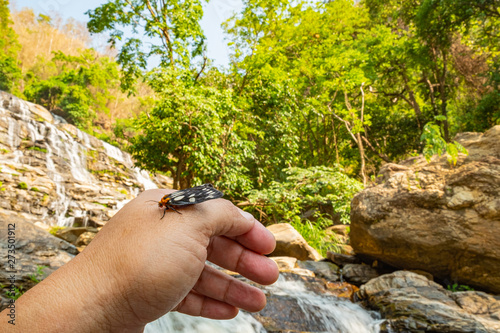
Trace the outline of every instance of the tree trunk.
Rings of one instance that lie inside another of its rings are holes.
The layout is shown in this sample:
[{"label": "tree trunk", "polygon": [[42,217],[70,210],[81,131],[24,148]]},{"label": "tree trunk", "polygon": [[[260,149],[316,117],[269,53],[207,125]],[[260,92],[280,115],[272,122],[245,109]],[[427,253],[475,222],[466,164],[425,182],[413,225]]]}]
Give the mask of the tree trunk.
[{"label": "tree trunk", "polygon": [[443,126],[444,138],[448,143],[450,139],[449,134],[449,126],[447,116],[447,96],[446,87],[447,65],[447,55],[445,51],[442,51],[443,64],[443,68],[442,75],[440,81],[441,109],[441,114],[447,118],[443,121]]}]

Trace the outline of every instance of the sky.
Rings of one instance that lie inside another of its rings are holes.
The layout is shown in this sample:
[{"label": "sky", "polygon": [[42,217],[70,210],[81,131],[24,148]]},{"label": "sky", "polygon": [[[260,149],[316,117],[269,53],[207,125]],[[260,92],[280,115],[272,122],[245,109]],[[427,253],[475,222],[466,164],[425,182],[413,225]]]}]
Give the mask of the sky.
[{"label": "sky", "polygon": [[[208,58],[212,59],[217,67],[228,67],[229,59],[230,52],[222,29],[219,25],[226,20],[235,12],[241,11],[242,7],[242,0],[210,0],[209,4],[204,3],[204,16],[201,22],[207,41],[207,52]],[[10,2],[18,9],[25,7],[32,8],[37,15],[41,13],[46,15],[50,15],[56,12],[64,19],[71,17],[79,21],[88,22],[88,16],[84,14],[88,9],[93,9],[108,1],[104,0],[11,0]]]}]

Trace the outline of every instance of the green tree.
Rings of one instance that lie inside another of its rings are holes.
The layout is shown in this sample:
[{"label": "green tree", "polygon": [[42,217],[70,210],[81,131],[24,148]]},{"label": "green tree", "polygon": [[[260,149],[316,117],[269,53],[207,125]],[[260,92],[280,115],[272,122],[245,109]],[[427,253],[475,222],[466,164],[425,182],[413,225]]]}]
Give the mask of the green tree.
[{"label": "green tree", "polygon": [[[366,0],[362,2],[369,10],[372,20],[389,28],[393,36],[390,40],[400,46],[392,52],[388,52],[386,56],[380,57],[375,53],[375,57],[380,59],[377,69],[383,89],[378,92],[408,105],[414,109],[419,131],[423,131],[423,125],[437,117],[442,120],[435,122],[440,126],[444,138],[448,143],[456,131],[473,130],[484,130],[494,125],[498,118],[498,110],[494,105],[499,95],[495,81],[498,71],[498,1],[492,0],[476,1],[448,0],[396,1]],[[484,69],[489,66],[489,71]]]},{"label": "green tree", "polygon": [[[90,19],[88,26],[92,33],[109,32],[112,44],[120,47],[118,61],[122,67],[122,87],[129,89],[137,77],[143,76],[156,94],[157,100],[151,112],[141,114],[136,121],[138,135],[131,140],[130,151],[141,168],[169,173],[174,178],[174,188],[183,188],[204,182],[213,182],[224,189],[229,195],[249,189],[251,182],[246,172],[248,161],[253,155],[254,145],[242,136],[246,131],[241,115],[234,103],[232,89],[225,84],[216,83],[218,74],[202,72],[208,69],[206,56],[199,67],[196,62],[202,54],[205,39],[199,24],[203,14],[201,1],[197,0],[114,0],[88,12]],[[148,64],[154,56],[161,60],[155,70],[147,73]],[[122,29],[132,29],[135,36],[124,39]],[[151,45],[144,38],[154,40]]]},{"label": "green tree", "polygon": [[185,188],[206,182],[211,182],[227,191],[230,196],[248,190],[251,184],[249,178],[245,174],[248,170],[246,166],[247,161],[253,157],[253,144],[240,138],[237,132],[243,125],[239,119],[240,113],[234,104],[231,90],[222,91],[214,87],[207,86],[195,81],[189,71],[171,70],[157,71],[150,80],[155,90],[160,96],[158,102],[151,112],[141,114],[137,121],[140,134],[133,138],[130,151],[141,168],[168,173],[174,178],[174,188]]},{"label": "green tree", "polygon": [[451,143],[447,143],[441,135],[440,131],[440,127],[433,122],[430,122],[425,125],[421,138],[421,141],[425,141],[425,145],[423,151],[423,153],[427,161],[430,162],[432,156],[436,155],[441,156],[442,154],[446,154],[449,164],[455,166],[458,158],[458,153],[468,154],[467,150],[461,145],[455,141]]},{"label": "green tree", "polygon": [[[301,166],[344,164],[358,170],[366,182],[365,162],[366,158],[365,147],[367,139],[367,129],[370,125],[372,93],[371,89],[366,90],[375,79],[367,48],[371,35],[367,11],[352,1],[342,0],[325,3],[315,3],[266,0],[256,1],[246,1],[244,11],[226,24],[226,30],[233,35],[235,54],[233,71],[242,98],[253,99],[256,88],[269,76],[278,82],[287,82],[289,97],[287,104],[293,115],[288,117],[288,127],[296,130],[292,146],[296,145]],[[286,107],[273,107],[274,118],[279,119],[282,112],[286,115]],[[257,138],[257,146],[266,145],[268,138],[264,135]],[[350,146],[353,141],[356,148],[357,162]],[[266,101],[262,100],[263,107],[268,107]],[[276,153],[282,152],[277,148]]]},{"label": "green tree", "polygon": [[317,219],[320,215],[324,215],[322,221],[324,227],[330,226],[336,222],[349,223],[350,209],[350,203],[353,196],[363,189],[363,185],[358,181],[347,176],[344,171],[337,166],[331,168],[319,166],[305,169],[301,168],[287,168],[283,170],[286,177],[283,182],[273,182],[264,190],[252,190],[249,195],[249,201],[247,205],[253,209],[262,214],[261,219],[268,224],[304,219]]},{"label": "green tree", "polygon": [[17,36],[11,26],[12,22],[10,18],[9,1],[7,0],[0,0],[0,80],[0,89],[9,92],[15,92],[15,82],[22,78],[20,69],[18,66],[16,59],[18,50],[20,46],[17,40]]},{"label": "green tree", "polygon": [[[114,46],[120,45],[117,62],[122,66],[122,85],[124,89],[131,89],[136,78],[140,77],[147,68],[148,61],[153,57],[158,57],[160,62],[159,67],[165,68],[170,66],[182,69],[191,69],[193,58],[202,54],[205,38],[199,23],[203,15],[201,0],[112,0],[97,8],[86,12],[89,17],[88,28],[91,33],[100,33],[105,32],[109,34],[109,42]],[[124,37],[124,29],[132,30],[132,37]],[[205,67],[205,63],[195,76],[196,78]]]},{"label": "green tree", "polygon": [[113,98],[110,93],[110,89],[118,85],[118,65],[108,57],[101,57],[92,49],[82,50],[80,56],[68,56],[59,51],[55,53],[53,58],[50,62],[59,73],[45,80],[41,80],[35,77],[26,86],[24,93],[28,99],[60,114],[81,129],[90,130],[97,113],[105,113],[109,112],[107,105]]}]

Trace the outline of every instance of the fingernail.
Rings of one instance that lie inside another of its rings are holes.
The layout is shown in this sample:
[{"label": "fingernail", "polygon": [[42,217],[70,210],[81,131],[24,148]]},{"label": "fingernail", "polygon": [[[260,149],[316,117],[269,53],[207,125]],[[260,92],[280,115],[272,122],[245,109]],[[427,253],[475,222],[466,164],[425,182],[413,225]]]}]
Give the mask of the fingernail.
[{"label": "fingernail", "polygon": [[242,216],[246,218],[246,219],[251,221],[255,219],[254,218],[253,215],[247,212],[240,209],[239,210]]}]

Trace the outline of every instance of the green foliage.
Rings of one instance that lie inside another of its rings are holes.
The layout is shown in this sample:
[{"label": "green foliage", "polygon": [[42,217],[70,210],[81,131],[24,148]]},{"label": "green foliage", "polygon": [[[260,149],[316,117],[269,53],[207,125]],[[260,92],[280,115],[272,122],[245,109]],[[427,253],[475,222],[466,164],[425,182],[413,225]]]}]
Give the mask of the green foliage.
[{"label": "green foliage", "polygon": [[61,230],[65,229],[67,227],[59,226],[53,226],[49,229],[49,233],[55,236],[56,236],[58,231]]},{"label": "green foliage", "polygon": [[337,245],[337,240],[333,237],[329,236],[323,228],[318,223],[313,223],[309,220],[301,221],[300,218],[294,218],[290,223],[304,238],[308,244],[318,251],[323,257],[326,257],[328,251],[341,252]]},{"label": "green foliage", "polygon": [[11,29],[12,22],[10,18],[9,4],[9,0],[0,0],[0,80],[0,90],[11,92],[15,92],[15,83],[22,78],[21,71],[17,63],[16,59],[19,46],[17,39],[17,36],[12,28]]},{"label": "green foliage", "polygon": [[117,119],[113,125],[113,133],[115,137],[119,139],[126,140],[129,138],[133,137],[135,134],[134,119]]},{"label": "green foliage", "polygon": [[160,99],[150,113],[142,113],[135,124],[142,133],[131,139],[130,151],[140,167],[150,170],[170,173],[174,180],[174,188],[186,188],[192,185],[210,182],[229,193],[242,192],[249,189],[250,181],[246,173],[245,162],[253,157],[252,144],[239,136],[237,131],[241,126],[239,110],[235,107],[231,90],[223,90],[198,84],[192,79],[189,72],[165,70],[157,72],[152,79],[154,90],[160,93]]},{"label": "green foliage", "polygon": [[444,139],[441,134],[440,127],[434,123],[430,122],[424,126],[424,130],[421,137],[421,141],[425,141],[425,146],[423,150],[423,153],[427,161],[430,162],[432,156],[436,155],[440,156],[446,153],[448,162],[454,166],[456,165],[459,152],[466,154],[468,154],[467,150],[461,145],[455,141],[452,143],[447,143]]},{"label": "green foliage", "polygon": [[18,185],[18,188],[21,189],[26,190],[28,189],[28,185],[24,182],[20,182]]},{"label": "green foliage", "polygon": [[[152,57],[159,57],[160,63],[159,67],[166,68],[170,66],[188,70],[191,66],[192,58],[202,54],[205,38],[199,23],[203,15],[202,4],[200,0],[112,0],[97,8],[86,12],[89,17],[88,28],[91,33],[99,33],[106,32],[110,36],[109,41],[112,46],[121,45],[118,56],[118,62],[122,67],[122,87],[127,90],[131,89],[136,78],[142,76],[142,72],[146,70],[148,60]],[[126,27],[132,30],[133,36],[124,38],[122,27]],[[152,44],[148,39],[157,39]]]},{"label": "green foliage", "polygon": [[109,113],[107,106],[108,101],[113,99],[109,89],[118,84],[118,69],[117,64],[107,57],[97,57],[93,49],[82,50],[81,56],[68,56],[59,51],[55,53],[50,65],[59,69],[61,73],[43,80],[34,77],[24,90],[24,94],[30,101],[40,104],[61,115],[81,129],[88,130],[92,127],[92,122],[96,117],[96,112]]},{"label": "green foliage", "polygon": [[13,91],[16,82],[22,78],[20,67],[19,69],[14,58],[7,56],[0,51],[0,90],[11,92]]},{"label": "green foliage", "polygon": [[6,297],[10,299],[16,300],[23,295],[26,291],[22,290],[24,289],[22,286],[18,287],[17,286],[10,290],[6,291]]},{"label": "green foliage", "polygon": [[[350,208],[350,202],[353,196],[364,188],[361,183],[349,177],[338,168],[318,167],[312,167],[307,169],[295,168],[289,168],[282,171],[287,175],[283,182],[272,182],[267,188],[260,190],[251,190],[248,199],[255,209],[265,214],[264,223],[274,223],[294,221],[298,222],[304,219],[315,220],[315,225],[323,228],[333,224],[332,220],[337,218],[344,224],[349,222]],[[305,216],[305,212],[309,212],[309,216]]]},{"label": "green foliage", "polygon": [[31,150],[38,151],[45,153],[47,153],[47,149],[38,147],[39,146],[30,146],[32,147],[28,147],[27,150]]},{"label": "green foliage", "polygon": [[446,289],[451,291],[453,292],[468,291],[474,291],[474,289],[466,285],[460,285],[456,283],[452,284],[454,285],[448,285],[447,284]]},{"label": "green foliage", "polygon": [[[5,296],[10,299],[16,300],[20,297],[26,292],[23,287],[24,286],[18,286],[20,287],[15,286],[12,290],[6,290],[5,292]],[[44,276],[44,272],[42,271],[48,266],[38,265],[37,266],[37,270],[34,274],[30,274],[29,277],[32,282],[36,284],[42,281]],[[1,288],[5,290],[7,286],[3,285],[0,285]]]},{"label": "green foliage", "polygon": [[255,158],[249,161],[250,177],[257,181],[252,185],[259,187],[274,180],[281,179],[283,175],[281,171],[288,166],[297,164],[299,160],[298,148],[299,138],[298,134],[300,121],[298,116],[300,112],[295,103],[296,96],[293,88],[293,82],[284,78],[281,74],[266,68],[268,72],[264,73],[257,79],[248,83],[245,88],[245,94],[239,98],[239,105],[246,113],[245,125],[239,127],[239,133],[246,139],[255,143]]},{"label": "green foliage", "polygon": [[46,268],[48,268],[48,266],[41,265],[37,265],[37,270],[34,274],[30,274],[29,276],[30,280],[34,282],[36,284],[42,281],[44,276],[44,274],[43,270]]}]

